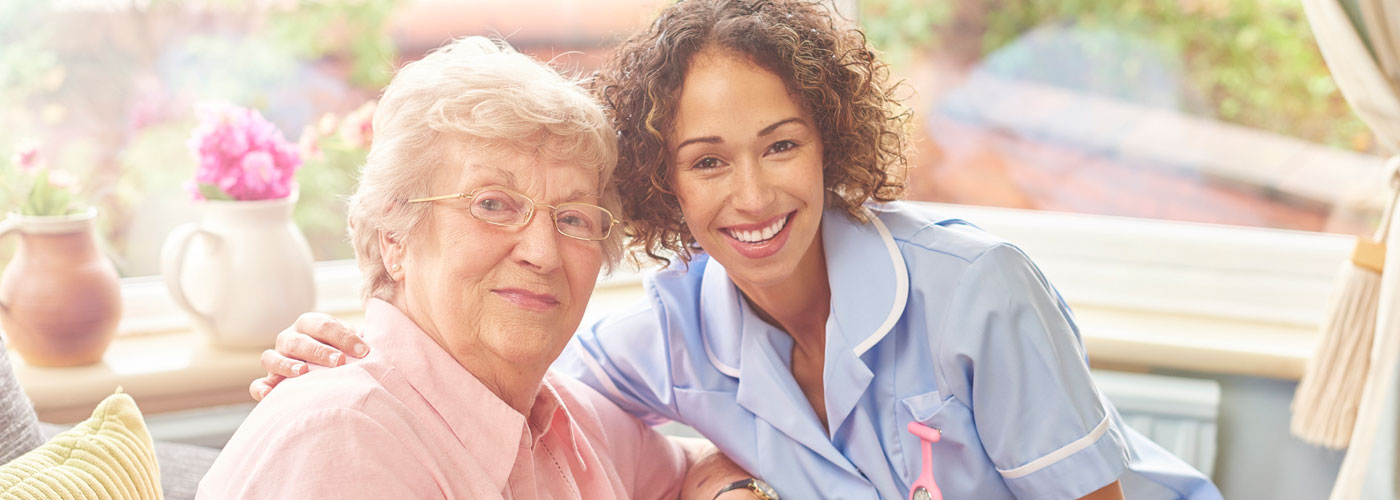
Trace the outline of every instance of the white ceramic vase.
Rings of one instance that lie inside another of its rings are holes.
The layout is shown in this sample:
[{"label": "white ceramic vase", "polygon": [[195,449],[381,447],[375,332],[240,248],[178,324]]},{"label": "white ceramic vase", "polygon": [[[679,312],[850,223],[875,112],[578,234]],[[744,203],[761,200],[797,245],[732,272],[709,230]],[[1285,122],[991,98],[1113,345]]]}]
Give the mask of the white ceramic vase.
[{"label": "white ceramic vase", "polygon": [[300,314],[312,310],[316,302],[311,253],[306,239],[293,223],[291,216],[297,197],[294,192],[289,198],[254,201],[202,201],[202,222],[182,225],[169,233],[162,251],[162,275],[175,302],[192,316],[196,329],[207,334],[214,345],[231,348],[271,348],[279,331],[291,325]]}]

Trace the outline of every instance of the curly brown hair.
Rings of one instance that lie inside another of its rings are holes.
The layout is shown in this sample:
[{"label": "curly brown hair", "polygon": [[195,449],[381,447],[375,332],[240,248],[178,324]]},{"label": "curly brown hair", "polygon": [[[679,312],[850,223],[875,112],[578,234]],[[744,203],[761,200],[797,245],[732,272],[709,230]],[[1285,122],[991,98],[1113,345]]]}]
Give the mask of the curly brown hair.
[{"label": "curly brown hair", "polygon": [[888,67],[880,61],[860,30],[835,19],[824,3],[812,0],[683,0],[665,9],[651,27],[628,38],[617,49],[592,84],[595,93],[605,105],[618,131],[620,157],[615,176],[633,244],[661,263],[669,263],[668,253],[686,261],[699,249],[684,222],[671,182],[673,174],[665,141],[673,126],[681,87],[692,58],[703,50],[713,48],[740,55],[781,78],[790,92],[801,96],[801,105],[812,115],[824,146],[823,172],[827,204],[862,222],[867,216],[861,205],[869,200],[892,201],[903,193],[910,112],[894,94],[901,85],[890,83]]}]

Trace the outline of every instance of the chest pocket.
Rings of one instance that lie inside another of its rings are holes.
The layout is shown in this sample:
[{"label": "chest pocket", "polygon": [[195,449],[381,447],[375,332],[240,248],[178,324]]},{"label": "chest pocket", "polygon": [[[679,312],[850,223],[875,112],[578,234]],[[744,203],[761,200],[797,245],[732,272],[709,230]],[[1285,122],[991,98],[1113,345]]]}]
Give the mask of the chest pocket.
[{"label": "chest pocket", "polygon": [[922,470],[921,444],[919,439],[907,431],[908,423],[915,422],[944,432],[940,442],[933,445],[936,460],[941,448],[952,442],[957,432],[950,419],[951,415],[943,414],[957,412],[949,406],[959,406],[952,397],[945,398],[938,390],[901,399],[895,409],[898,416],[896,430],[900,436],[899,440],[902,450],[903,479],[906,484],[919,476]]},{"label": "chest pocket", "polygon": [[933,466],[935,477],[947,498],[978,498],[987,499],[1012,498],[987,457],[978,437],[971,410],[955,398],[934,391],[900,399],[895,410],[898,416],[904,485],[909,484],[920,475],[923,466],[920,439],[907,431],[908,423],[915,422],[940,430],[942,434],[939,442],[932,444]]}]

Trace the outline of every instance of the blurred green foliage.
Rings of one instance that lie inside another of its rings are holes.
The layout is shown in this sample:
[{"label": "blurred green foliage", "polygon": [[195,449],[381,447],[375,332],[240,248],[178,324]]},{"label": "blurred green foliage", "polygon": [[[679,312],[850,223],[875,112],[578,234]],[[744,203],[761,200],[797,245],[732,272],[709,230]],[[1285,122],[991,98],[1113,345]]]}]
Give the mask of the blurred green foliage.
[{"label": "blurred green foliage", "polygon": [[370,101],[342,117],[333,113],[324,114],[314,125],[309,125],[302,131],[299,143],[304,163],[297,177],[302,199],[298,202],[294,215],[306,236],[318,260],[354,258],[353,249],[347,244],[345,199],[355,192],[358,171],[366,161],[372,136],[371,125],[376,102]]},{"label": "blurred green foliage", "polygon": [[392,75],[397,50],[387,31],[387,23],[393,11],[401,2],[397,0],[352,0],[348,1],[302,1],[285,14],[279,13],[270,17],[265,33],[280,43],[276,44],[301,60],[314,60],[329,54],[342,53],[348,55],[350,64],[349,82],[357,87],[378,89],[387,85]]},{"label": "blurred green foliage", "polygon": [[[1334,83],[1318,49],[1299,1],[1295,0],[956,0],[860,0],[861,22],[872,43],[886,52],[897,67],[909,64],[912,58],[944,51],[939,55],[973,63],[1002,50],[1037,28],[1050,27],[1097,33],[1112,32],[1117,36],[1086,36],[1079,49],[1088,54],[1113,52],[1126,38],[1151,46],[1181,71],[1181,102],[1205,100],[1204,110],[1189,109],[1230,122],[1348,149],[1368,151],[1374,148],[1371,132],[1349,109]],[[1119,81],[1133,81],[1142,61],[1127,59],[1094,68],[1073,68],[1084,72],[1117,73]]]}]

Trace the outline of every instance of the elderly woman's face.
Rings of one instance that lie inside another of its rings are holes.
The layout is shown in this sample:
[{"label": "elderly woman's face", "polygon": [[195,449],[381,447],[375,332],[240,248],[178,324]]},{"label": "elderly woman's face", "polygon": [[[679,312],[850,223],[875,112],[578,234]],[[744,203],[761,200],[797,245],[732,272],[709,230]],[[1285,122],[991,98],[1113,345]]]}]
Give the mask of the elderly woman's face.
[{"label": "elderly woman's face", "polygon": [[[603,257],[601,242],[571,238],[556,231],[549,208],[537,206],[531,220],[522,227],[502,227],[479,220],[469,212],[470,198],[433,203],[424,228],[409,237],[405,246],[402,292],[410,316],[460,360],[476,358],[499,362],[547,365],[555,359],[578,326],[599,273]],[[548,161],[511,151],[466,147],[464,152],[439,169],[433,195],[472,191],[495,186],[524,194],[538,203],[554,205],[566,202],[598,203],[598,171],[573,164]]]}]

